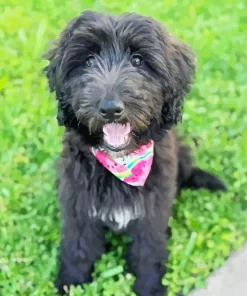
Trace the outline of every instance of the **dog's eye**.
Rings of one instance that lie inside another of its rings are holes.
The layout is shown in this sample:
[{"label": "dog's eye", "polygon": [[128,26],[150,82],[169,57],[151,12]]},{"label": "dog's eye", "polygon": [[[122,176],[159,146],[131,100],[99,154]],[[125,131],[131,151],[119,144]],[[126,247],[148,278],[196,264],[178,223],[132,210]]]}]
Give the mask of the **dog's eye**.
[{"label": "dog's eye", "polygon": [[139,55],[134,55],[131,60],[131,63],[133,67],[138,67],[142,65],[143,63],[143,58]]},{"label": "dog's eye", "polygon": [[87,67],[91,67],[95,65],[96,64],[96,60],[94,56],[89,56],[85,61],[86,68]]}]

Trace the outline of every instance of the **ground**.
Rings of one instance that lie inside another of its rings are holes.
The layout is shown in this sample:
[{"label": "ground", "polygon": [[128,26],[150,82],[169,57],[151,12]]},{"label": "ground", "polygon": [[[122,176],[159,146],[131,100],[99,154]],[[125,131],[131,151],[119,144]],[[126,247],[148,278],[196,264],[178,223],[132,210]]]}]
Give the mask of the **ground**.
[{"label": "ground", "polygon": [[[52,281],[56,271],[56,259],[60,236],[60,223],[58,206],[54,187],[55,175],[54,163],[61,149],[61,136],[63,128],[57,126],[55,98],[49,94],[46,80],[41,70],[47,63],[40,58],[67,21],[87,8],[117,13],[128,11],[133,11],[155,17],[164,23],[170,31],[191,45],[196,53],[198,61],[196,80],[191,92],[186,99],[183,121],[179,128],[180,132],[188,135],[187,141],[192,145],[197,164],[202,168],[220,175],[229,187],[229,191],[224,194],[217,193],[185,191],[174,204],[174,217],[171,221],[173,236],[169,243],[171,254],[168,266],[169,272],[163,280],[169,287],[169,296],[173,296],[177,290],[186,294],[193,286],[201,287],[210,273],[218,267],[223,265],[231,250],[240,248],[247,239],[246,210],[247,139],[246,84],[246,2],[237,0],[209,0],[201,1],[177,0],[157,1],[127,0],[118,1],[102,0],[63,0],[3,0],[0,4],[0,129],[1,136],[0,151],[0,271],[0,296],[56,296]],[[93,283],[71,291],[70,296],[134,296],[132,290],[133,276],[124,271],[125,266],[124,253],[128,239],[124,237],[116,237],[109,233],[107,239],[112,242],[112,250],[97,263]]]},{"label": "ground", "polygon": [[208,278],[206,288],[198,289],[192,292],[189,296],[230,296],[237,295],[242,296],[246,294],[247,288],[246,276],[247,272],[247,243],[243,248],[237,252],[233,252],[226,262],[222,267],[218,269]]}]

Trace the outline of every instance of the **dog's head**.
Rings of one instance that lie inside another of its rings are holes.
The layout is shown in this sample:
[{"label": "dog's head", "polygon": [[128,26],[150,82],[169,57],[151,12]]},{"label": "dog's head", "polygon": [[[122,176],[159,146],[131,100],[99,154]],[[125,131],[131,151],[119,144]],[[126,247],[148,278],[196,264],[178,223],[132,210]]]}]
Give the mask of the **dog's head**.
[{"label": "dog's head", "polygon": [[46,55],[50,63],[46,69],[51,91],[55,91],[58,102],[58,123],[79,130],[85,137],[90,144],[103,145],[109,150],[116,151],[124,150],[158,137],[162,130],[169,129],[181,119],[182,106],[183,98],[189,89],[195,69],[193,52],[185,44],[173,37],[155,20],[135,14],[125,14],[118,17],[87,11],[70,22],[61,34],[54,48]]}]

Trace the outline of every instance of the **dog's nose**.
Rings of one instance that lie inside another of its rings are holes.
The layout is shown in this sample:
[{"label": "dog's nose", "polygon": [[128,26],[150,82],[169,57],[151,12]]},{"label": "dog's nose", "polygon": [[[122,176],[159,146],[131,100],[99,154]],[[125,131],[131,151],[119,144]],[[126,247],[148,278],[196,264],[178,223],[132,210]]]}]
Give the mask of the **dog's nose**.
[{"label": "dog's nose", "polygon": [[124,104],[120,101],[106,100],[102,100],[99,104],[98,108],[101,115],[104,119],[117,119],[121,117],[124,112]]}]

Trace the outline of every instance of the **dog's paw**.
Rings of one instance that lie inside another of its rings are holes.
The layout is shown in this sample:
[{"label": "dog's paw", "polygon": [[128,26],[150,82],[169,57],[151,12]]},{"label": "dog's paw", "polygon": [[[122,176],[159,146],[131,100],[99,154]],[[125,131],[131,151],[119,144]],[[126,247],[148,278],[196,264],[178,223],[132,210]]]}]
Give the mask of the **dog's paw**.
[{"label": "dog's paw", "polygon": [[56,279],[54,283],[55,286],[57,290],[57,293],[60,295],[69,295],[70,287],[73,286],[78,286],[81,284],[79,283],[67,284],[60,280],[61,279]]},{"label": "dog's paw", "polygon": [[69,293],[69,285],[67,285],[63,283],[62,282],[60,279],[56,279],[54,283],[55,288],[56,286],[57,292],[60,295],[64,295]]},{"label": "dog's paw", "polygon": [[134,290],[135,290],[136,295],[141,296],[165,296],[167,290],[165,286],[163,286],[152,288],[148,287],[143,285],[142,287],[135,286]]}]

